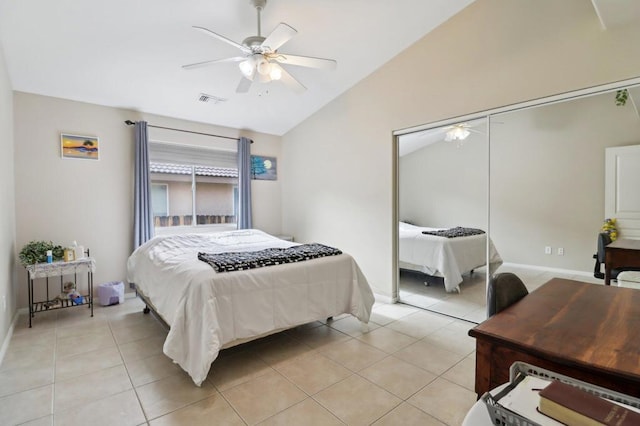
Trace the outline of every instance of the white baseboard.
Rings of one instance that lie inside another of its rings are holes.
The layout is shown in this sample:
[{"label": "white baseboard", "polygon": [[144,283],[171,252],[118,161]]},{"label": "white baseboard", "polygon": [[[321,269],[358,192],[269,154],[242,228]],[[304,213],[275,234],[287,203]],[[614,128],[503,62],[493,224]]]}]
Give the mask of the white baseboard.
[{"label": "white baseboard", "polygon": [[501,266],[508,266],[521,268],[526,269],[543,271],[552,272],[570,275],[587,276],[593,276],[593,272],[589,272],[559,268],[555,268],[533,265],[512,263],[510,262],[506,262]]},{"label": "white baseboard", "polygon": [[394,298],[376,293],[374,293],[374,297],[376,302],[388,304],[398,303],[398,298]]},{"label": "white baseboard", "polygon": [[9,346],[17,320],[20,315],[22,310],[17,310],[13,318],[10,326],[0,349],[0,364],[1,366]]}]

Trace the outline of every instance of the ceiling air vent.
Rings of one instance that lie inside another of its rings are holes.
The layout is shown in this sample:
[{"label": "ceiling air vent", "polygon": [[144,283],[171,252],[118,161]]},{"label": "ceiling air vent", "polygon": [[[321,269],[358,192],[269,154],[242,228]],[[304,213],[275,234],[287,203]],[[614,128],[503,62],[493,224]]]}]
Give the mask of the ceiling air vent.
[{"label": "ceiling air vent", "polygon": [[225,98],[217,97],[217,96],[200,93],[198,101],[203,102],[215,102],[213,103],[217,104],[220,102],[225,102],[228,100]]}]

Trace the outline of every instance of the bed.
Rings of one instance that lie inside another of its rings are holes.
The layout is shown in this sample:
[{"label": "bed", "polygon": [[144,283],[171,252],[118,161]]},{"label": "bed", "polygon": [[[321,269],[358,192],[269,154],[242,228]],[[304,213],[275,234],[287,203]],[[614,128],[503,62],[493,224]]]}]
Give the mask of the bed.
[{"label": "bed", "polygon": [[282,240],[258,230],[253,229],[215,233],[157,236],[139,247],[127,260],[128,280],[147,304],[170,328],[163,347],[164,353],[183,368],[198,386],[206,379],[211,365],[222,349],[303,324],[347,313],[354,316],[364,323],[368,322],[374,300],[371,288],[353,258],[345,253],[303,261],[229,272],[216,272],[211,265],[198,259],[198,253],[252,252],[270,248],[288,248],[299,244]]},{"label": "bed", "polygon": [[[450,238],[422,233],[425,232],[442,231],[444,228],[434,228],[420,227],[404,222],[399,223],[399,268],[417,271],[433,276],[439,276],[444,278],[444,284],[447,292],[461,291],[459,286],[463,279],[462,275],[482,266],[486,265],[486,233]],[[493,243],[490,239],[489,272],[492,275],[503,262]]]}]

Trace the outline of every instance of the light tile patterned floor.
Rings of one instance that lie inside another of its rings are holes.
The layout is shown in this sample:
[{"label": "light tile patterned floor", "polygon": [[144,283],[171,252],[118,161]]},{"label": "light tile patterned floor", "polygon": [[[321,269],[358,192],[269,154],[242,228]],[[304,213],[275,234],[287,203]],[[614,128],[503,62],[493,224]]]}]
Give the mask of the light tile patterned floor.
[{"label": "light tile patterned floor", "polygon": [[86,309],[76,308],[35,315],[33,329],[28,329],[26,316],[20,317],[0,370],[0,424],[59,425],[295,425],[459,425],[477,397],[473,391],[475,362],[474,341],[466,333],[475,324],[400,304],[376,304],[368,332],[349,315],[327,322],[316,322],[221,352],[203,386],[197,388],[188,376],[161,352],[166,332],[153,317],[142,313],[142,302],[128,297],[124,304],[107,307],[96,306],[94,318],[90,318]]}]

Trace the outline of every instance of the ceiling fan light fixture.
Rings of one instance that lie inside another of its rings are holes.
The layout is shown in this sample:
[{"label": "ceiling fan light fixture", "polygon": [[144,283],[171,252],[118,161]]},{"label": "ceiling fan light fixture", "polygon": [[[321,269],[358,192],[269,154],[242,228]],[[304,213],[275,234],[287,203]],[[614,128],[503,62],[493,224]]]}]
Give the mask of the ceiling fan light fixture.
[{"label": "ceiling fan light fixture", "polygon": [[241,72],[245,77],[250,78],[252,77],[255,69],[253,61],[251,57],[239,63],[239,67]]},{"label": "ceiling fan light fixture", "polygon": [[262,75],[269,75],[272,69],[272,66],[264,56],[261,57],[261,58],[257,60],[256,68],[258,73]]},{"label": "ceiling fan light fixture", "polygon": [[447,141],[464,140],[470,135],[470,131],[461,125],[454,125],[451,129],[447,131],[445,139]]},{"label": "ceiling fan light fixture", "polygon": [[269,75],[272,81],[273,80],[280,80],[282,76],[282,71],[279,67],[273,66],[272,65]]},{"label": "ceiling fan light fixture", "polygon": [[258,81],[261,83],[268,83],[272,81],[272,80],[269,74],[263,74],[258,72],[256,75],[258,77]]},{"label": "ceiling fan light fixture", "polygon": [[257,77],[259,82],[266,83],[280,79],[282,75],[282,71],[278,66],[274,66],[264,55],[258,54],[254,54],[245,60],[239,63],[239,67],[243,75],[248,79],[253,80],[254,77]]}]

